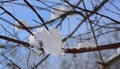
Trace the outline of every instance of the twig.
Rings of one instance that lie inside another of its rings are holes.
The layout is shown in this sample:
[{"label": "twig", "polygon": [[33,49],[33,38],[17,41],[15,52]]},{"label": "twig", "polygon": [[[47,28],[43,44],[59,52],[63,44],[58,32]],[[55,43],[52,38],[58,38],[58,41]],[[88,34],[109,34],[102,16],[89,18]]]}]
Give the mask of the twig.
[{"label": "twig", "polygon": [[47,55],[36,65],[31,69],[34,69],[38,67],[38,66],[50,56],[50,54]]},{"label": "twig", "polygon": [[1,9],[5,11],[5,13],[6,13],[14,19],[22,26],[27,30],[25,31],[27,31],[32,35],[34,35],[26,26],[15,17],[8,11],[4,8],[1,6],[0,7]]},{"label": "twig", "polygon": [[[98,43],[94,29],[92,25],[92,21],[88,18],[88,21],[90,25],[92,31],[93,37],[93,38],[97,47],[98,47]],[[102,54],[99,50],[98,52],[99,56],[101,61],[103,62],[101,63],[104,63],[103,59]],[[82,2],[85,9],[86,11],[86,6],[83,0]],[[87,17],[90,15],[85,11]],[[102,6],[101,5],[101,7],[102,7]]]},{"label": "twig", "polygon": [[36,12],[35,13],[42,22],[46,29],[49,30],[45,23],[43,19],[33,7],[27,0],[24,0],[24,1],[32,10],[32,11]]},{"label": "twig", "polygon": [[17,64],[7,57],[3,54],[1,55],[4,57],[6,57],[4,58],[8,60],[19,69],[21,69]]},{"label": "twig", "polygon": [[14,39],[1,35],[0,34],[0,39],[2,39],[12,42],[17,43],[23,45],[27,47],[30,47],[30,44],[29,43],[18,40]]},{"label": "twig", "polygon": [[[109,19],[114,22],[118,24],[120,24],[120,21],[118,21],[110,17],[103,14],[97,12],[101,7],[97,6],[99,7],[97,8],[92,11],[85,9],[84,9],[80,7],[75,6],[71,4],[67,1],[64,1],[67,3],[72,6],[77,8],[78,9],[85,11],[90,12],[89,17],[94,14],[96,14],[105,18]],[[101,6],[103,4],[107,3],[108,1],[109,0],[104,0],[105,2],[100,5]]]}]

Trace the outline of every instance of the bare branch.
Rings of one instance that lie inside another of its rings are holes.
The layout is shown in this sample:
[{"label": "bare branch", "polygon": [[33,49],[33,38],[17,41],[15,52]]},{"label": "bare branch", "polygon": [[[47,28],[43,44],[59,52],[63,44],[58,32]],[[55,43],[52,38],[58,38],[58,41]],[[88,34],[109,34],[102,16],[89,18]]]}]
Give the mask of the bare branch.
[{"label": "bare branch", "polygon": [[27,30],[25,31],[27,31],[32,35],[34,34],[22,23],[15,17],[8,11],[4,8],[1,6],[0,7],[1,9],[5,11],[5,13],[6,13],[14,19],[22,26]]},{"label": "bare branch", "polygon": [[30,47],[30,44],[29,43],[18,40],[14,39],[4,36],[0,35],[0,39],[2,39],[12,42],[17,43],[23,45],[27,47]]},{"label": "bare branch", "polygon": [[9,61],[19,69],[21,69],[21,67],[19,66],[14,62],[6,56],[3,54],[2,53],[3,58],[4,56],[6,60],[7,59]]},{"label": "bare branch", "polygon": [[24,0],[24,1],[32,10],[32,11],[36,12],[35,13],[42,22],[46,29],[49,30],[45,23],[43,19],[34,8],[27,0]]}]

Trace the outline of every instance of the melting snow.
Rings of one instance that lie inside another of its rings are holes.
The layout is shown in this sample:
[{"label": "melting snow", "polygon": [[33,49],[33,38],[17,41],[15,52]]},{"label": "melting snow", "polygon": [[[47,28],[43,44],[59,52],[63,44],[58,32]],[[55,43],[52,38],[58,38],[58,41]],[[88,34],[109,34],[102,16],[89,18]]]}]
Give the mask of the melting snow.
[{"label": "melting snow", "polygon": [[88,42],[80,43],[82,42],[78,43],[77,49],[84,48],[95,48],[96,46],[96,44]]},{"label": "melting snow", "polygon": [[55,55],[58,54],[63,54],[63,50],[61,49],[62,47],[62,37],[59,31],[58,30],[53,28],[48,31],[44,28],[42,27],[38,29],[37,28],[37,32],[34,32],[34,36],[30,35],[29,39],[29,43],[33,46],[39,49],[40,48],[42,47],[46,53]]},{"label": "melting snow", "polygon": [[74,9],[72,7],[68,6],[56,6],[55,8],[54,6],[54,9],[52,9],[51,21],[53,19],[59,18],[57,17],[61,17],[59,16],[65,13],[65,12],[72,11]]},{"label": "melting snow", "polygon": [[108,58],[108,62],[109,61],[118,56],[115,52],[113,55]]},{"label": "melting snow", "polygon": [[117,54],[120,55],[120,48],[117,48]]},{"label": "melting snow", "polygon": [[116,53],[115,53],[108,58],[105,58],[105,62],[106,60],[107,62],[113,59],[119,55],[120,55],[120,48],[117,48],[117,49]]},{"label": "melting snow", "polygon": [[120,48],[117,48],[116,54],[115,52],[112,56],[111,55],[108,59],[109,61],[118,56],[119,54],[120,56]]}]

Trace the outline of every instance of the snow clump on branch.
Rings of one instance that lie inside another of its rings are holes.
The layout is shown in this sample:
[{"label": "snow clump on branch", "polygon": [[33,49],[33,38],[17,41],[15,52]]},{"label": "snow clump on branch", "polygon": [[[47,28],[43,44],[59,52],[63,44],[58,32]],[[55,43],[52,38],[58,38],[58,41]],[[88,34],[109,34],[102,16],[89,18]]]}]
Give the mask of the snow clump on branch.
[{"label": "snow clump on branch", "polygon": [[43,49],[45,52],[46,53],[54,55],[61,54],[61,55],[64,54],[62,48],[62,37],[59,31],[60,30],[58,30],[54,28],[50,29],[49,31],[47,30],[43,27],[40,28],[36,30],[38,31],[34,32],[33,31],[34,36],[30,35],[29,40],[30,45],[33,46],[38,49],[43,48]]},{"label": "snow clump on branch", "polygon": [[84,43],[79,42],[77,48],[77,49],[84,48],[93,48],[97,47],[96,44],[88,42],[82,42]]},{"label": "snow clump on branch", "polygon": [[69,6],[58,6],[54,7],[51,11],[52,11],[51,17],[51,20],[55,19],[59,17],[66,12],[71,11],[73,11],[73,8]]}]

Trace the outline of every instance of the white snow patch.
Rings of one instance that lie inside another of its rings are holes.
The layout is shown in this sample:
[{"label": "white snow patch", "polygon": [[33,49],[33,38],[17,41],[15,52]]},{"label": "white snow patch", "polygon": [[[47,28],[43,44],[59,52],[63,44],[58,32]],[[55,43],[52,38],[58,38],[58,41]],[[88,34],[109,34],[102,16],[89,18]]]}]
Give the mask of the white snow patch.
[{"label": "white snow patch", "polygon": [[[15,30],[18,31],[22,29],[17,27],[16,27],[17,26],[22,27],[21,23],[20,25],[16,20],[14,24],[17,25],[15,27]],[[29,27],[31,26],[24,20],[20,20],[20,21],[24,26]]]},{"label": "white snow patch", "polygon": [[107,58],[106,59],[107,62],[113,59],[119,55],[120,55],[120,48],[117,48],[117,49],[116,53],[115,53],[109,57]]},{"label": "white snow patch", "polygon": [[108,59],[109,61],[118,56],[119,54],[120,56],[120,48],[117,48],[116,54],[115,52],[112,56],[111,55]]},{"label": "white snow patch", "polygon": [[55,19],[59,17],[66,12],[74,10],[73,9],[73,8],[69,6],[65,6],[61,5],[63,6],[59,6],[53,7],[55,8],[51,10],[52,12],[51,16],[51,20]]},{"label": "white snow patch", "polygon": [[109,61],[108,58],[107,58],[104,56],[102,57],[105,63],[107,63]]},{"label": "white snow patch", "polygon": [[33,46],[37,48],[40,48],[39,42],[35,39],[35,37],[31,35],[29,38],[29,42],[31,46]]},{"label": "white snow patch", "polygon": [[96,44],[88,42],[84,42],[84,43],[79,42],[77,48],[77,49],[84,48],[93,48],[97,47]]},{"label": "white snow patch", "polygon": [[120,55],[120,48],[117,48],[117,54]]},{"label": "white snow patch", "polygon": [[108,58],[108,62],[109,61],[118,56],[118,54],[114,53],[113,55]]},{"label": "white snow patch", "polygon": [[33,46],[39,49],[40,48],[42,47],[46,53],[55,55],[58,54],[63,54],[62,45],[62,37],[59,31],[59,30],[53,28],[48,31],[44,28],[42,27],[38,29],[36,30],[38,31],[34,32],[34,36],[30,35],[29,39],[29,43]]}]

